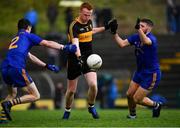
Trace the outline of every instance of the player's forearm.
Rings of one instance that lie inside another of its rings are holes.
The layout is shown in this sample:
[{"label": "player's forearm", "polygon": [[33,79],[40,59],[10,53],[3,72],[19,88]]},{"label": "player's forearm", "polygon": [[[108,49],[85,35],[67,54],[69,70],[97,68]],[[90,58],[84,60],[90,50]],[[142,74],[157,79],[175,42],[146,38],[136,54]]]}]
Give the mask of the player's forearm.
[{"label": "player's forearm", "polygon": [[80,50],[78,48],[77,51],[75,54],[78,58],[79,57],[81,56]]},{"label": "player's forearm", "polygon": [[139,29],[138,32],[142,43],[144,44],[151,45],[151,41],[141,29]]},{"label": "player's forearm", "polygon": [[93,34],[98,33],[105,31],[105,27],[99,27],[97,28],[93,28]]},{"label": "player's forearm", "polygon": [[78,38],[73,38],[72,40],[72,44],[75,44],[77,48],[77,52],[76,50],[75,54],[77,57],[81,56],[80,47],[79,46],[79,42]]},{"label": "player's forearm", "polygon": [[123,44],[124,40],[116,33],[114,36],[114,38],[119,47],[122,47],[120,48],[124,47],[124,42]]},{"label": "player's forearm", "polygon": [[51,41],[43,40],[40,44],[47,47],[59,50],[62,50],[64,47],[65,46],[54,41]]},{"label": "player's forearm", "polygon": [[52,41],[48,41],[49,43],[48,47],[51,48],[58,49],[56,50],[61,50],[65,47],[63,46],[65,45],[59,44],[56,42]]},{"label": "player's forearm", "polygon": [[40,65],[38,66],[45,67],[46,65],[46,63],[45,63],[35,56],[30,53],[29,52],[28,56],[31,61],[35,64]]}]

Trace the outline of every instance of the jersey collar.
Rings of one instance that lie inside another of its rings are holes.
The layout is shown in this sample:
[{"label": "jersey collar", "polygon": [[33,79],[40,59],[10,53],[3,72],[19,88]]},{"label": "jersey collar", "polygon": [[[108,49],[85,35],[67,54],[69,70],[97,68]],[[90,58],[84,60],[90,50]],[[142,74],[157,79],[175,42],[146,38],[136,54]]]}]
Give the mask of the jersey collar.
[{"label": "jersey collar", "polygon": [[18,34],[25,33],[26,32],[25,29],[20,29],[18,32]]}]

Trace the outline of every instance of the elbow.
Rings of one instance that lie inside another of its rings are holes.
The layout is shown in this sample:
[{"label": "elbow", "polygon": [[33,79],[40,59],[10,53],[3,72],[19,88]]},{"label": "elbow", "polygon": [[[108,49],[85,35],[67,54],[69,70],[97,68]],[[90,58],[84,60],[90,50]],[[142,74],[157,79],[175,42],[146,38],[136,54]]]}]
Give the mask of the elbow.
[{"label": "elbow", "polygon": [[40,43],[43,47],[44,46],[49,47],[50,45],[50,41],[44,40]]},{"label": "elbow", "polygon": [[151,45],[153,43],[149,41],[145,41],[144,44],[149,45]]},{"label": "elbow", "polygon": [[142,40],[144,44],[149,45],[153,44],[152,43],[152,41],[148,38],[144,38],[146,39]]},{"label": "elbow", "polygon": [[118,43],[120,48],[123,48],[127,45],[123,42],[120,42]]},{"label": "elbow", "polygon": [[94,29],[92,32],[93,35],[97,33],[96,29],[95,31]]},{"label": "elbow", "polygon": [[122,44],[118,46],[120,47],[121,48],[125,47],[126,46]]},{"label": "elbow", "polygon": [[29,53],[28,56],[29,59],[32,60],[34,60],[31,58],[33,58],[32,54]]}]

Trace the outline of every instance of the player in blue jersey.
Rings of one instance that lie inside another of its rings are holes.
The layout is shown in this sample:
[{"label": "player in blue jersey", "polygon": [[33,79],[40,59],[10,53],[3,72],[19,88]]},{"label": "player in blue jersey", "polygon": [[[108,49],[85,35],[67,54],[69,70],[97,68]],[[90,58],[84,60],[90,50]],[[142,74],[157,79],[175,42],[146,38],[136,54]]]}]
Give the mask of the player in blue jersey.
[{"label": "player in blue jersey", "polygon": [[[74,45],[63,45],[56,42],[52,41],[45,40],[34,34],[30,33],[31,31],[31,25],[29,21],[25,19],[20,19],[18,23],[18,32],[12,40],[7,53],[6,57],[2,63],[1,66],[1,71],[4,82],[8,85],[8,95],[5,99],[1,104],[3,109],[1,115],[1,122],[5,122],[7,119],[11,121],[10,111],[11,107],[18,104],[33,102],[39,99],[40,95],[38,89],[37,89],[35,84],[32,79],[29,75],[25,68],[27,58],[28,58],[34,63],[38,65],[46,68],[52,71],[57,72],[60,70],[58,66],[47,64],[45,63],[29,52],[32,47],[38,45],[45,46],[47,47],[74,53],[76,52],[76,46]],[[16,97],[17,92],[17,88],[20,88],[27,94],[20,97]]]},{"label": "player in blue jersey", "polygon": [[129,88],[127,92],[128,105],[130,114],[127,117],[132,119],[137,117],[136,116],[136,104],[138,104],[151,107],[153,108],[153,117],[159,117],[161,108],[161,103],[158,103],[148,98],[147,95],[151,92],[157,87],[159,82],[161,78],[161,74],[160,67],[157,55],[157,48],[158,46],[156,37],[151,33],[151,31],[153,27],[153,22],[149,19],[140,19],[138,18],[136,23],[135,28],[138,32],[130,36],[126,39],[122,39],[116,32],[118,25],[117,23],[113,25],[112,24],[111,31],[114,35],[114,38],[118,45],[123,48],[127,46],[132,45],[135,47],[135,53],[137,65],[137,69],[135,72],[130,84]]}]

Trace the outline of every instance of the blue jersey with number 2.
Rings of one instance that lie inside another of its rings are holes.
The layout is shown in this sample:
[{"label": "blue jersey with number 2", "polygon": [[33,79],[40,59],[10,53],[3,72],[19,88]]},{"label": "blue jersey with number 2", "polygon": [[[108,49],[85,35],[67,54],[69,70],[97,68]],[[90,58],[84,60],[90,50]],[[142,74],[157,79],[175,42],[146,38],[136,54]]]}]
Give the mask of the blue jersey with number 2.
[{"label": "blue jersey with number 2", "polygon": [[27,57],[28,53],[30,50],[34,45],[38,45],[42,40],[43,39],[38,36],[37,35],[26,32],[23,28],[22,30],[20,30],[17,34],[12,40],[10,45],[9,48],[7,55],[4,61],[3,62],[1,67],[3,68],[9,66],[11,66],[17,68],[25,68],[26,62]]}]

